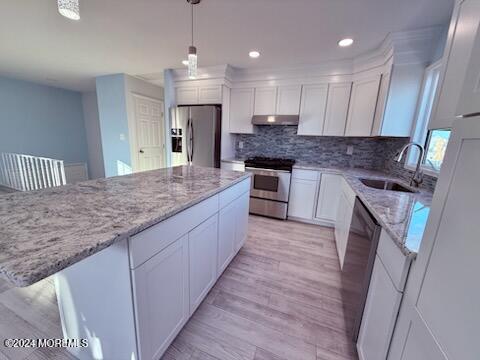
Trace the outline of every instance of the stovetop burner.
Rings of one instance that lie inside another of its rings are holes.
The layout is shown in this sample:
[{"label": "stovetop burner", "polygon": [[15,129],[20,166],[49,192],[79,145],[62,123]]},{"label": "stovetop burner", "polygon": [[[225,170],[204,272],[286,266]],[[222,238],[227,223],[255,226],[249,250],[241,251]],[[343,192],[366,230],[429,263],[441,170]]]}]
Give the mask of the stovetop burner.
[{"label": "stovetop burner", "polygon": [[245,162],[245,166],[247,167],[264,168],[268,169],[281,170],[292,171],[292,168],[296,161],[292,159],[282,158],[256,157],[250,157]]}]

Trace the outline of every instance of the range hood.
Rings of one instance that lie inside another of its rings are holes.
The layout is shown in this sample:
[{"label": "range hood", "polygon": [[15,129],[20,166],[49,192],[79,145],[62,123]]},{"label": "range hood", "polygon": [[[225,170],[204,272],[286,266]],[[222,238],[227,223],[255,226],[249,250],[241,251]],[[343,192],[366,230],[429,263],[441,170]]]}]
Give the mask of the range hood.
[{"label": "range hood", "polygon": [[299,115],[254,115],[252,118],[252,124],[255,125],[298,125],[299,121]]}]

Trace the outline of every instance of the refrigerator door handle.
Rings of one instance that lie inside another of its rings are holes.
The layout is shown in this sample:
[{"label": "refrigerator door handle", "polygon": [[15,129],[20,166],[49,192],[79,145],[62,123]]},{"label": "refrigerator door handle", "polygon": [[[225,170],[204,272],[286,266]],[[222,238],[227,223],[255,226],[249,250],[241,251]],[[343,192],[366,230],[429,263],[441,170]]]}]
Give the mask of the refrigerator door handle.
[{"label": "refrigerator door handle", "polygon": [[194,129],[193,122],[194,121],[190,120],[190,128],[191,126],[190,133],[190,152],[191,152],[190,157],[192,163],[193,163],[194,151]]},{"label": "refrigerator door handle", "polygon": [[193,123],[191,118],[190,115],[187,121],[187,129],[188,133],[187,138],[187,160],[189,164],[192,164],[193,160]]}]

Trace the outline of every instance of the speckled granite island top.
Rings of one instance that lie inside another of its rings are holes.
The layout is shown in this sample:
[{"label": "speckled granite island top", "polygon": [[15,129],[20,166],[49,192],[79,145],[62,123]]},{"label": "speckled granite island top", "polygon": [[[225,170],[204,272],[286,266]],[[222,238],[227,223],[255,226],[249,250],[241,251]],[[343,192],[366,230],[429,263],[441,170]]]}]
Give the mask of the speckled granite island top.
[{"label": "speckled granite island top", "polygon": [[432,198],[432,193],[424,190],[413,189],[417,192],[412,193],[377,189],[365,186],[360,180],[362,178],[392,180],[402,184],[408,188],[410,187],[399,179],[378,171],[367,170],[351,168],[346,169],[338,168],[327,168],[317,165],[298,163],[294,168],[315,170],[323,172],[342,174],[356,194],[377,220],[382,227],[392,238],[406,256],[415,257],[421,242],[430,210]]},{"label": "speckled granite island top", "polygon": [[210,168],[181,166],[118,177],[88,181],[82,183],[26,193],[19,192],[0,196],[0,275],[18,286],[27,286],[47,277],[109,246],[115,242],[122,240],[166,219],[199,202],[249,177],[250,174]]}]

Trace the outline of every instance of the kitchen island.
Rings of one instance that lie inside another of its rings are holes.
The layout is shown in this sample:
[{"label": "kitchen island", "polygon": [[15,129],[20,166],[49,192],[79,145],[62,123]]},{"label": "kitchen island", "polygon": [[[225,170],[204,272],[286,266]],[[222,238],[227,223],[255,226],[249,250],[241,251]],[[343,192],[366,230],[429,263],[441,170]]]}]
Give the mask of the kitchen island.
[{"label": "kitchen island", "polygon": [[82,359],[158,359],[183,326],[245,241],[247,229],[250,174],[206,168],[184,166],[158,170],[120,177],[90,181],[73,185],[26,193],[14,193],[0,196],[0,274],[15,286],[27,286],[54,274],[57,295],[64,337],[71,339],[87,339],[89,346],[85,348],[68,348],[74,355]]}]

